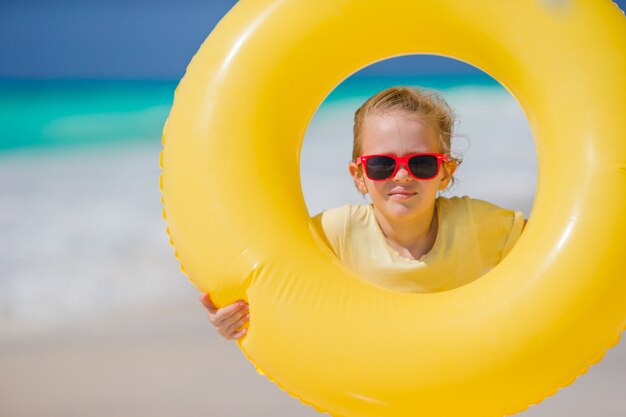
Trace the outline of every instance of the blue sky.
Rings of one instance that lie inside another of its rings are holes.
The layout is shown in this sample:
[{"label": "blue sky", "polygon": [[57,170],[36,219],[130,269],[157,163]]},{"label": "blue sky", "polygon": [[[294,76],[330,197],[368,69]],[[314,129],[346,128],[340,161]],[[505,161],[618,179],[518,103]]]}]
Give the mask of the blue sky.
[{"label": "blue sky", "polygon": [[[221,17],[235,4],[237,0],[190,0],[175,2],[168,0],[68,0],[61,2],[50,0],[0,0],[0,78],[52,78],[178,79],[182,77],[187,63]],[[412,63],[419,58],[421,72],[463,74],[477,71],[469,66],[452,60],[440,58],[407,57],[389,61],[372,69],[371,73],[391,72],[396,74],[410,73],[415,67]],[[626,0],[617,0],[617,4],[624,10]]]}]

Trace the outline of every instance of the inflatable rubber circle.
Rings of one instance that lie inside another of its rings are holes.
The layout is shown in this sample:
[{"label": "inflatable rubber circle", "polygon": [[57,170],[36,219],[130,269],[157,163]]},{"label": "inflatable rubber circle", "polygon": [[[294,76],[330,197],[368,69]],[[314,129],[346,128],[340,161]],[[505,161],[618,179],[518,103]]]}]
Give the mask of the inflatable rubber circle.
[{"label": "inflatable rubber circle", "polygon": [[[331,0],[323,1],[247,0],[238,3],[215,28],[193,59],[178,88],[164,134],[161,187],[168,232],[183,270],[200,290],[209,292],[220,307],[242,297],[250,303],[251,324],[239,347],[259,370],[301,401],[337,416],[501,416],[521,411],[570,383],[617,342],[626,322],[626,282],[623,271],[626,243],[626,52],[626,18],[611,1],[447,0],[417,1]],[[427,294],[399,293],[371,286],[346,269],[332,254],[315,231],[303,200],[299,176],[299,152],[307,125],[321,102],[341,81],[364,66],[394,56],[422,53],[448,56],[476,66],[497,79],[516,98],[528,117],[536,142],[539,170],[538,188],[529,225],[515,248],[497,268],[470,284],[449,291]]]}]

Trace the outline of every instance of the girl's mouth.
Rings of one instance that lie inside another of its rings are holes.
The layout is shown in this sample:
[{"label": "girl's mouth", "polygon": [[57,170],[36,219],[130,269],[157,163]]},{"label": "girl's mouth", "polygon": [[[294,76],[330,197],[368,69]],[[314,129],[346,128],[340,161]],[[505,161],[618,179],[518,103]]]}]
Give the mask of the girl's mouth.
[{"label": "girl's mouth", "polygon": [[392,198],[400,200],[404,200],[412,197],[418,194],[415,192],[405,191],[401,191],[397,190],[399,191],[391,191],[388,195]]}]

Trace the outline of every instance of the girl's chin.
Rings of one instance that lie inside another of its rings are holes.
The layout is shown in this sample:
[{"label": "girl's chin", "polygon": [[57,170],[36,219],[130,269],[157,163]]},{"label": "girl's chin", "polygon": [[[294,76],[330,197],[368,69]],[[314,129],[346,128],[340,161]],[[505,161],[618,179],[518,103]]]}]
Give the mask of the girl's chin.
[{"label": "girl's chin", "polygon": [[416,205],[412,204],[406,204],[410,201],[403,201],[391,200],[386,203],[384,209],[384,214],[392,218],[402,219],[405,218],[412,218],[418,216],[421,211]]}]

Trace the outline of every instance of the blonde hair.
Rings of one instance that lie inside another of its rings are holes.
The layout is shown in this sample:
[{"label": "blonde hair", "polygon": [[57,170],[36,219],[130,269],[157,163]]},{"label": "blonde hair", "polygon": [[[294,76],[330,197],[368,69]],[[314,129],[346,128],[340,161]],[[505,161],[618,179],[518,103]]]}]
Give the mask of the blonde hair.
[{"label": "blonde hair", "polygon": [[[398,112],[419,118],[437,129],[440,142],[443,153],[450,155],[452,137],[456,116],[453,110],[442,96],[436,92],[412,87],[392,87],[378,93],[370,98],[355,112],[354,121],[354,134],[352,158],[353,162],[361,154],[361,131],[368,115],[383,115]],[[460,163],[460,159],[453,158],[455,162]]]}]

